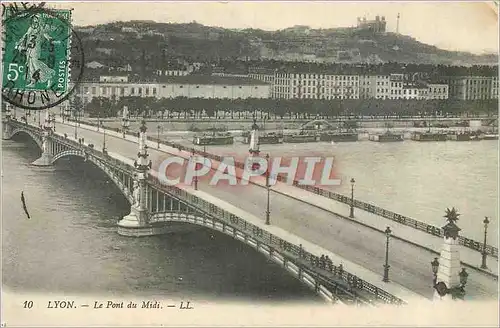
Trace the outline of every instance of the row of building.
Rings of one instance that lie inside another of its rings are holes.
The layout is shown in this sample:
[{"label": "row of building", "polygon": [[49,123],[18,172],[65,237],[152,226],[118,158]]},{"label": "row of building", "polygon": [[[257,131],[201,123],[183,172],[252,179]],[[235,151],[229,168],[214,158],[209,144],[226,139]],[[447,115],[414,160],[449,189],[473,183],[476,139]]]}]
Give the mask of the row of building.
[{"label": "row of building", "polygon": [[134,77],[126,72],[116,72],[80,82],[76,88],[76,92],[86,104],[96,97],[115,97],[134,96],[164,98],[186,97],[191,98],[219,98],[236,99],[259,98],[294,99],[392,99],[419,100],[452,99],[467,100],[498,99],[498,77],[466,76],[443,77],[440,81],[425,81],[402,74],[366,75],[294,73],[254,69],[248,74],[214,73],[210,75],[193,74],[183,75],[157,74],[147,79]]},{"label": "row of building", "polygon": [[95,97],[113,97],[117,99],[121,97],[133,96],[163,98],[175,98],[180,97],[193,98],[236,99],[259,98],[270,98],[271,84],[250,78],[228,77],[224,77],[208,75],[190,75],[180,76],[158,75],[154,79],[142,80],[123,74],[115,74],[113,75],[101,75],[98,79],[81,81],[75,88],[75,94],[81,98],[84,104],[88,103]]},{"label": "row of building", "polygon": [[[271,97],[276,98],[295,99],[386,99],[415,99],[422,100],[445,99],[470,100],[497,99],[499,86],[497,76],[444,76],[437,80],[420,80],[417,75],[404,74],[400,73],[394,74],[370,74],[365,75],[333,74],[274,72],[258,69],[250,70],[249,77],[266,82],[271,84]],[[215,73],[222,76],[229,76],[232,74]]]}]

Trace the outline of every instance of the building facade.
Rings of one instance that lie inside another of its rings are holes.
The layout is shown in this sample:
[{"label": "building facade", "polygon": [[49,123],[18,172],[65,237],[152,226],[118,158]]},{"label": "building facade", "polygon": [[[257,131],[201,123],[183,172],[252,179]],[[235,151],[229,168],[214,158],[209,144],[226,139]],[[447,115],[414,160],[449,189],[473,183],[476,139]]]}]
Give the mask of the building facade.
[{"label": "building facade", "polygon": [[468,100],[494,99],[498,99],[498,77],[472,76],[460,76],[456,77],[446,77],[449,87],[449,96],[451,99]]},{"label": "building facade", "polygon": [[271,93],[271,84],[253,79],[236,77],[207,76],[203,75],[197,76],[192,75],[176,78],[165,78],[160,81],[158,98],[174,98],[178,97],[199,98],[236,99],[259,98],[269,98]]},{"label": "building facade", "polygon": [[293,73],[275,72],[274,83],[272,93],[273,98],[290,99],[359,99],[359,75],[343,75],[304,73]]},{"label": "building facade", "polygon": [[427,99],[431,100],[440,99],[448,99],[449,97],[449,87],[447,84],[443,83],[429,83],[428,85],[427,83],[428,89],[428,94]]},{"label": "building facade", "polygon": [[499,80],[497,76],[493,77],[492,78],[492,86],[490,98],[493,99],[498,99],[499,93]]}]

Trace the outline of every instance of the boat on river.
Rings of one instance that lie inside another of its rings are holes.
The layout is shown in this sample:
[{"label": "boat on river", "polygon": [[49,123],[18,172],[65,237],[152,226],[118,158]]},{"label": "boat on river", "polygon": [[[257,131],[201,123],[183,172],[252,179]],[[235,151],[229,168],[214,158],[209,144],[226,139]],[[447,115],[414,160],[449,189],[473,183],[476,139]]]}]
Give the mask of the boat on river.
[{"label": "boat on river", "polygon": [[198,135],[194,136],[193,140],[193,144],[198,145],[226,145],[233,144],[234,142],[234,137],[230,134],[232,133],[225,132],[227,133],[215,133],[211,134],[206,134]]},{"label": "boat on river", "polygon": [[[284,142],[284,137],[282,133],[270,132],[268,133],[264,133],[263,135],[259,135],[258,139],[258,143],[261,144],[280,144]],[[250,132],[246,131],[242,133],[243,139],[243,143],[246,144],[250,144],[251,135]]]},{"label": "boat on river", "polygon": [[320,133],[319,141],[336,142],[351,142],[358,141],[359,137],[357,132],[347,131],[335,131],[331,130],[333,131],[325,131]]},{"label": "boat on river", "polygon": [[426,131],[428,132],[413,132],[411,136],[411,140],[424,142],[429,141],[445,141],[448,139],[448,135],[445,133]]},{"label": "boat on river", "polygon": [[315,133],[313,133],[302,131],[298,133],[286,134],[283,135],[283,141],[286,143],[302,143],[315,142],[319,141],[319,137],[320,136]]},{"label": "boat on river", "polygon": [[402,134],[398,134],[388,131],[383,134],[371,134],[369,135],[369,139],[370,141],[381,142],[395,142],[404,141],[404,135]]},{"label": "boat on river", "polygon": [[499,138],[499,134],[484,134],[480,136],[480,139],[483,140],[498,140]]},{"label": "boat on river", "polygon": [[461,132],[449,134],[448,136],[450,140],[459,141],[477,141],[481,140],[479,134],[475,132],[467,131],[465,132]]}]

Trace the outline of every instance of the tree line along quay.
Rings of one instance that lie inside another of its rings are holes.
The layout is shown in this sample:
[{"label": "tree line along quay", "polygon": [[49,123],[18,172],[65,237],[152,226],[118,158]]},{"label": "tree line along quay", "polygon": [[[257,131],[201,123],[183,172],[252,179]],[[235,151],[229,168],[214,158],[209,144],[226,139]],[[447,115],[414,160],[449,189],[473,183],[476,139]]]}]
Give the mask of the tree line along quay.
[{"label": "tree line along quay", "polygon": [[118,117],[123,107],[127,106],[131,117],[155,117],[163,119],[172,118],[186,118],[251,119],[253,112],[260,112],[260,118],[291,119],[309,119],[319,116],[326,119],[342,116],[398,116],[402,117],[421,116],[430,116],[438,114],[451,116],[461,116],[466,114],[492,116],[496,115],[498,110],[498,99],[470,100],[456,100],[452,99],[442,100],[364,99],[333,99],[329,100],[317,99],[213,99],[180,97],[174,98],[134,97],[130,96],[118,98],[113,96],[109,98],[105,97],[95,97],[84,106],[80,97],[76,95],[71,101],[71,106],[74,111],[80,112],[80,116],[86,116],[98,118]]}]

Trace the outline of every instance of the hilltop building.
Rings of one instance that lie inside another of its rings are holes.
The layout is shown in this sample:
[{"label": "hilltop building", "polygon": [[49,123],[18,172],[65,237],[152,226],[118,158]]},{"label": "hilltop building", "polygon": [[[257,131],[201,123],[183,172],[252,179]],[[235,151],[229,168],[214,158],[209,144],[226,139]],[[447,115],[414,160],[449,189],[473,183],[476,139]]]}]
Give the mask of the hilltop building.
[{"label": "hilltop building", "polygon": [[358,17],[357,20],[357,29],[361,31],[367,31],[375,33],[385,33],[386,31],[386,23],[385,16],[381,17],[377,15],[374,20],[367,20],[366,17],[362,17],[364,18]]}]

